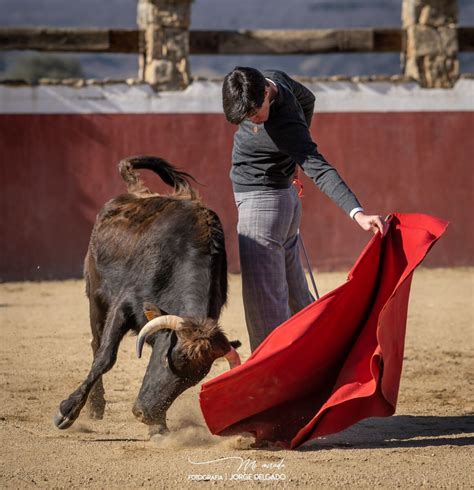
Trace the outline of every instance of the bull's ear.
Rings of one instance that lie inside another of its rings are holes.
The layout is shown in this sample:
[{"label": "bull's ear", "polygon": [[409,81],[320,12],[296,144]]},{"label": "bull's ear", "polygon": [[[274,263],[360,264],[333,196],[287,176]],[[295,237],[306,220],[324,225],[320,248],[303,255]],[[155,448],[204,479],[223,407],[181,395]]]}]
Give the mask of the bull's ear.
[{"label": "bull's ear", "polygon": [[163,314],[161,310],[155,305],[147,302],[143,304],[144,313],[148,321],[150,321],[155,318],[161,316]]}]

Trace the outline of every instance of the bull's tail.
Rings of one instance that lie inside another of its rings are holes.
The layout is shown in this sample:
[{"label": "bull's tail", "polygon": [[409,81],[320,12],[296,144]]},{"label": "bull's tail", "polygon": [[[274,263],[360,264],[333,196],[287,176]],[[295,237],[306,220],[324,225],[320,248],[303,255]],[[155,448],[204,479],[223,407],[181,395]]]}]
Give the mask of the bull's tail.
[{"label": "bull's tail", "polygon": [[139,193],[148,192],[148,190],[136,171],[138,169],[146,169],[151,170],[160,176],[161,179],[168,185],[174,188],[174,192],[181,197],[187,197],[191,199],[196,199],[196,194],[190,184],[188,179],[196,180],[192,176],[187,173],[178,170],[165,160],[159,157],[147,156],[133,156],[120,161],[119,166],[119,171],[127,186],[129,192]]}]

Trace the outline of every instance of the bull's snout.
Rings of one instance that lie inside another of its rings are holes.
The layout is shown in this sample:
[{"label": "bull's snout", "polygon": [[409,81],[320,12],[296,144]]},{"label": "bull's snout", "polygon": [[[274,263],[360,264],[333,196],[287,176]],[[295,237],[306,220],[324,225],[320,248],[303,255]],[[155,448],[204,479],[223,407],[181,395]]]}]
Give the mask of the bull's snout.
[{"label": "bull's snout", "polygon": [[158,412],[152,413],[148,410],[146,406],[142,404],[138,399],[132,408],[132,412],[137,419],[143,423],[149,425],[162,425],[166,426],[166,412]]},{"label": "bull's snout", "polygon": [[132,409],[132,412],[137,419],[144,423],[148,423],[147,422],[150,418],[149,414],[148,414],[146,409],[137,401],[134,405]]},{"label": "bull's snout", "polygon": [[150,436],[163,435],[169,432],[166,422],[166,412],[161,412],[152,416],[141,403],[137,400],[133,406],[132,411],[136,418],[145,424],[149,426],[149,430]]}]

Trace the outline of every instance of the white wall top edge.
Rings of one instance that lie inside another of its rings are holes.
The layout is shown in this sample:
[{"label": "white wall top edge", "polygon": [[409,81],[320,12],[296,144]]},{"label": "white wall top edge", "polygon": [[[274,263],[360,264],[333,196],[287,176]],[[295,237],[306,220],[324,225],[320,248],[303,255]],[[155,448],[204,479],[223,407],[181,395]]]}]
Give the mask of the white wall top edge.
[{"label": "white wall top edge", "polygon": [[[86,86],[78,88],[64,85],[14,86],[0,85],[0,114],[50,114],[99,113],[103,114],[158,113],[222,113],[221,98],[221,86],[220,82],[196,81],[182,92],[154,92],[147,84],[130,86],[125,83]],[[306,84],[316,95],[315,113],[384,112],[415,112],[474,111],[474,79],[460,79],[453,89],[424,89],[413,83],[335,81],[331,82],[314,82]]]}]

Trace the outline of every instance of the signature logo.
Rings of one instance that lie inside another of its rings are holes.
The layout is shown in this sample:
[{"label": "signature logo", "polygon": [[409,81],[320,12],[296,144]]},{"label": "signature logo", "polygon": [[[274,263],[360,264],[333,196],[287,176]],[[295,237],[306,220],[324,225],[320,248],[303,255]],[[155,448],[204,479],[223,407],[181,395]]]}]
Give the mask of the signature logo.
[{"label": "signature logo", "polygon": [[188,480],[200,480],[204,481],[217,480],[252,481],[286,480],[286,474],[282,471],[285,467],[283,458],[276,462],[266,462],[260,463],[249,458],[243,458],[239,456],[229,456],[207,461],[194,461],[188,458],[188,462],[193,465],[198,465],[202,466],[216,464],[224,462],[233,462],[233,468],[230,472],[220,473],[216,473],[208,472],[188,475]]}]

